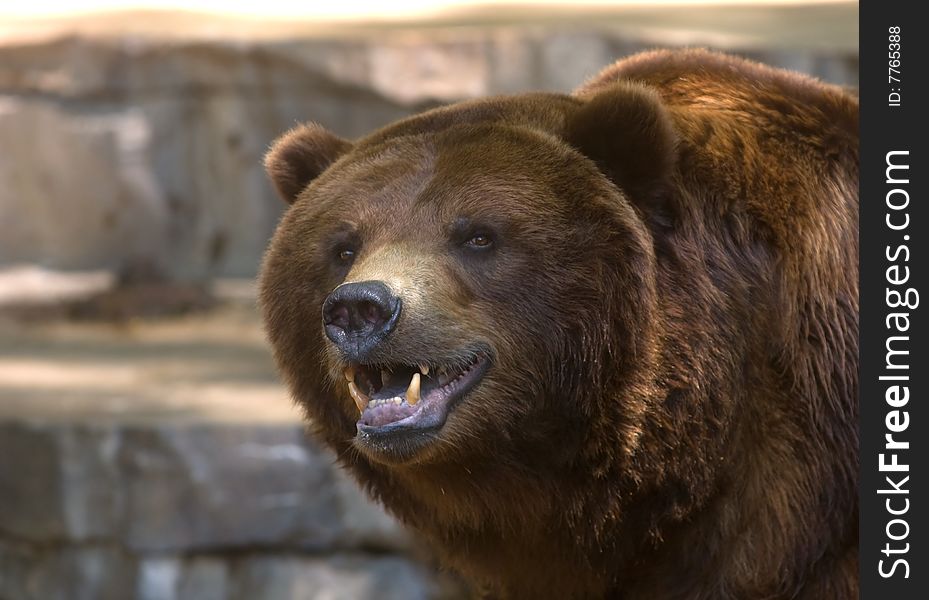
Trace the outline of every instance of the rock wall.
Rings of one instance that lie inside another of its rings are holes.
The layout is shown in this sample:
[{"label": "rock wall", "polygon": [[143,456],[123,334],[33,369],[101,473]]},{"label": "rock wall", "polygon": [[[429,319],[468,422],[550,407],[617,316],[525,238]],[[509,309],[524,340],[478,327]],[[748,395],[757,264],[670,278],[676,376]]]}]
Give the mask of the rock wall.
[{"label": "rock wall", "polygon": [[[346,137],[356,137],[390,121],[439,103],[492,94],[537,90],[568,91],[619,57],[664,43],[593,22],[583,24],[503,25],[392,28],[381,31],[319,33],[304,38],[248,37],[210,39],[144,35],[75,35],[0,44],[0,264],[33,262],[60,269],[126,269],[138,263],[155,265],[173,278],[200,280],[219,275],[252,276],[282,208],[264,178],[259,162],[271,140],[298,121],[315,120]],[[857,85],[857,52],[841,49],[789,48],[740,46],[738,38],[727,41],[726,49],[774,64],[804,71],[844,85]],[[713,45],[719,39],[706,35],[677,42]]]},{"label": "rock wall", "polygon": [[[222,273],[253,274],[282,207],[265,182],[260,159],[274,136],[307,117],[337,125],[344,134],[353,136],[408,113],[410,109],[363,88],[330,76],[286,48],[218,43],[166,44],[154,41],[69,39],[0,51],[0,261],[33,262],[64,269],[119,268],[137,261],[154,262],[174,277],[200,279]],[[334,52],[336,60],[352,53]]]},{"label": "rock wall", "polygon": [[25,324],[0,317],[0,600],[195,600],[418,599],[463,597],[461,585],[437,569],[432,556],[337,467],[332,453],[315,442],[275,373],[273,362],[261,331],[251,289],[227,281],[214,292],[225,304],[207,313],[158,320],[116,323],[45,321]]},{"label": "rock wall", "polygon": [[216,420],[103,423],[0,418],[0,598],[20,600],[252,600],[273,600],[390,598],[401,600],[461,597],[462,589],[452,578],[438,575],[400,526],[364,497],[354,482],[334,466],[333,457],[310,440],[299,424],[231,424]]}]

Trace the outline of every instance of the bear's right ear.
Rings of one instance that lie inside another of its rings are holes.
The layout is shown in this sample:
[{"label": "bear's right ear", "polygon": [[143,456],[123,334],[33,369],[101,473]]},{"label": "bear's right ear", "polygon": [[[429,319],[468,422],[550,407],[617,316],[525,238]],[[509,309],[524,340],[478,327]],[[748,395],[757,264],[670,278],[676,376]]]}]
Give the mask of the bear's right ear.
[{"label": "bear's right ear", "polygon": [[303,189],[337,159],[351,148],[351,143],[333,134],[315,123],[307,123],[295,127],[282,136],[274,143],[264,159],[264,167],[278,193],[288,204],[292,204]]}]

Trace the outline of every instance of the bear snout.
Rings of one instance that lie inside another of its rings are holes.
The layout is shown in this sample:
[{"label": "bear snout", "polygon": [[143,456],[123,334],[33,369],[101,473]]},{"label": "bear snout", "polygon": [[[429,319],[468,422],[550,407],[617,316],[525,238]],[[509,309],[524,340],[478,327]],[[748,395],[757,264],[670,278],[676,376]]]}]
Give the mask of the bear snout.
[{"label": "bear snout", "polygon": [[327,297],[323,305],[323,324],[326,335],[339,349],[348,360],[360,362],[394,330],[399,319],[402,307],[402,299],[394,294],[383,281],[363,281],[340,285]]}]

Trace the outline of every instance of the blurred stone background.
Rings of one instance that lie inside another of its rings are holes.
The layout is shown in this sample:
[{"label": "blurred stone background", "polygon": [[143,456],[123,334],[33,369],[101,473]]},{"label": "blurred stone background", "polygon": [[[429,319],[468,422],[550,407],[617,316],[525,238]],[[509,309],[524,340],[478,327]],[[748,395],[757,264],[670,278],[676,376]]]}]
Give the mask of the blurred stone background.
[{"label": "blurred stone background", "polygon": [[465,592],[378,507],[368,502],[309,435],[274,372],[254,308],[253,277],[282,208],[261,171],[261,158],[272,139],[299,121],[313,120],[350,139],[421,109],[460,99],[528,90],[568,91],[618,58],[643,49],[674,46],[711,46],[854,88],[858,86],[857,3],[721,6],[485,6],[444,11],[425,18],[323,22],[304,19],[260,19],[165,11],[95,14],[62,18],[0,17],[0,599],[173,599],[424,598],[461,597]]},{"label": "blurred stone background", "polygon": [[228,22],[228,34],[220,33],[227,23],[197,16],[145,14],[105,20],[81,19],[69,29],[19,28],[0,49],[0,264],[34,262],[58,269],[122,268],[133,261],[152,263],[173,278],[202,279],[217,276],[252,276],[282,208],[264,178],[259,162],[271,140],[298,121],[315,120],[344,137],[357,137],[395,119],[442,102],[526,90],[569,91],[618,58],[643,49],[672,45],[710,45],[845,85],[857,85],[857,6],[828,5],[807,7],[727,7],[711,9],[628,9],[600,15],[563,11],[548,15],[479,11],[418,24],[323,28],[297,24]]}]

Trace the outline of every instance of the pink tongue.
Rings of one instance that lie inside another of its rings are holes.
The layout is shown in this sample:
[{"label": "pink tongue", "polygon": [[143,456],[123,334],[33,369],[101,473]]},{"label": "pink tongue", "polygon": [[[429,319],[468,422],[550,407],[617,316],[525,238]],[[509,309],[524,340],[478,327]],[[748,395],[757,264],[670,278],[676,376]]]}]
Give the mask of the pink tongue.
[{"label": "pink tongue", "polygon": [[369,426],[378,427],[399,421],[413,414],[416,410],[417,406],[411,406],[407,403],[395,404],[392,402],[382,404],[366,408],[359,419],[360,424]]}]

